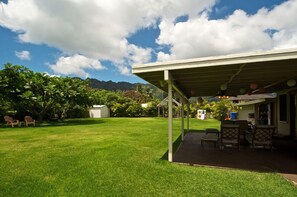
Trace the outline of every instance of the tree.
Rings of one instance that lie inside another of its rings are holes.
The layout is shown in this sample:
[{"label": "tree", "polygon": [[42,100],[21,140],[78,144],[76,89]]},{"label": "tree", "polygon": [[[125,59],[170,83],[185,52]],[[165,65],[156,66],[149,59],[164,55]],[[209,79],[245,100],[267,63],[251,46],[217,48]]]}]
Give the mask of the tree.
[{"label": "tree", "polygon": [[92,105],[91,100],[91,92],[89,87],[88,86],[88,81],[84,81],[80,79],[76,78],[63,78],[57,77],[59,78],[54,78],[56,86],[55,86],[58,91],[59,89],[60,94],[56,95],[57,99],[57,104],[53,106],[56,116],[57,114],[60,119],[67,117],[67,113],[71,110],[76,110],[81,109],[83,112],[84,110],[90,108],[88,107]]},{"label": "tree", "polygon": [[[6,64],[3,70],[0,71],[0,86],[1,90],[0,94],[1,108],[5,109],[9,107],[6,111],[17,111],[19,116],[24,116],[25,113],[29,113],[37,117],[40,122],[46,117],[50,117],[52,114],[56,114],[60,118],[65,118],[69,110],[74,109],[87,109],[91,104],[91,98],[90,89],[88,86],[88,82],[77,78],[71,78],[51,77],[43,73],[36,73],[22,66],[13,66],[10,64]],[[5,105],[6,108],[2,107]]]},{"label": "tree", "polygon": [[1,92],[0,90],[1,103],[2,109],[3,107],[8,111],[19,111],[19,112],[23,111],[23,106],[21,105],[22,101],[22,97],[21,96],[24,91],[25,91],[25,87],[27,78],[32,75],[32,71],[31,71],[25,67],[17,65],[15,66],[11,66],[13,65],[8,63],[4,65],[4,69],[0,71],[0,86]]},{"label": "tree", "polygon": [[138,103],[144,103],[146,99],[145,98],[140,92],[132,90],[127,90],[129,91],[125,91],[123,94],[123,96],[131,99],[137,102]]},{"label": "tree", "polygon": [[220,120],[224,120],[227,116],[230,111],[236,111],[238,110],[238,106],[235,106],[232,101],[227,100],[223,99],[222,100],[215,102],[213,102],[213,104],[211,108],[213,117],[216,119]]}]

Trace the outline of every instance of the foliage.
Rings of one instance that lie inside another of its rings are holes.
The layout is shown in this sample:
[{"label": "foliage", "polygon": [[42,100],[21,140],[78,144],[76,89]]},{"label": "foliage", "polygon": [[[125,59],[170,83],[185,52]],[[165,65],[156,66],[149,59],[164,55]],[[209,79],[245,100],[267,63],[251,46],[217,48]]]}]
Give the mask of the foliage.
[{"label": "foliage", "polygon": [[[148,91],[142,93],[136,90],[130,90],[122,92],[120,91],[114,92],[103,90],[94,90],[93,88],[91,98],[93,104],[107,105],[110,109],[111,116],[116,117],[130,117],[153,116],[157,116],[157,105],[159,101],[158,99],[154,99],[150,98],[147,94]],[[147,101],[148,107],[146,108],[142,108],[141,104],[145,103]]]},{"label": "foliage", "polygon": [[138,91],[132,90],[128,90],[124,92],[123,95],[123,96],[131,99],[137,102],[138,103],[145,103],[146,100],[143,94]]},{"label": "foliage", "polygon": [[156,117],[158,114],[158,109],[157,109],[158,107],[157,106],[160,101],[158,99],[154,99],[153,101],[147,103],[147,107],[145,108],[143,108],[143,116],[150,117]]},{"label": "foliage", "polygon": [[[5,64],[3,70],[0,70],[0,87],[2,91],[0,93],[0,116],[7,114],[15,114],[19,119],[27,115],[32,115],[40,121],[44,119],[53,119],[51,118],[63,119],[67,117],[84,117],[88,116],[88,108],[93,105],[106,105],[110,108],[111,116],[116,117],[129,117],[152,116],[157,116],[157,105],[165,95],[162,91],[151,85],[138,83],[131,86],[127,83],[123,82],[114,83],[110,81],[106,83],[112,86],[123,85],[123,87],[135,88],[133,90],[115,91],[101,90],[90,88],[90,84],[102,83],[92,79],[84,80],[77,78],[72,78],[52,77],[46,74],[34,72],[23,66]],[[195,117],[198,109],[205,109],[210,116],[219,119],[225,118],[226,114],[230,111],[234,110],[235,108],[230,101],[222,100],[213,100],[205,98],[191,98],[190,113],[191,117]],[[180,108],[175,106],[174,107],[175,114],[179,114]],[[148,105],[145,109],[140,106],[145,103]]]},{"label": "foliage", "polygon": [[192,101],[190,105],[190,113],[191,117],[195,117],[197,113],[197,110],[201,110],[199,109],[206,110],[206,111],[208,115],[209,116],[218,120],[221,120],[227,118],[229,115],[229,113],[234,111],[236,112],[238,111],[238,107],[233,104],[233,102],[225,99],[218,100],[202,98],[197,98],[196,100],[192,100]]},{"label": "foliage", "polygon": [[[0,72],[1,103],[1,108],[5,109],[4,113],[8,113],[8,111],[15,111],[17,112],[16,116],[22,117],[29,114],[35,116],[40,122],[45,118],[55,117],[62,118],[67,117],[67,112],[76,106],[87,107],[91,104],[89,97],[90,97],[88,85],[87,81],[83,81],[79,79],[71,78],[51,77],[47,74],[34,72],[22,66],[13,66],[10,64],[6,64]],[[7,108],[3,108],[4,105]]]}]

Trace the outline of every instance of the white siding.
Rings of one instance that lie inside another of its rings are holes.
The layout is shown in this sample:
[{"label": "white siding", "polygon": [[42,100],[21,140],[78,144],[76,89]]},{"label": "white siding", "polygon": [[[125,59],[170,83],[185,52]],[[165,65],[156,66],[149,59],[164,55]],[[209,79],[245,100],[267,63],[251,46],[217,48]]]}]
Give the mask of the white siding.
[{"label": "white siding", "polygon": [[248,116],[249,113],[255,113],[255,105],[243,105],[245,106],[241,106],[240,111],[239,109],[237,119],[242,120],[247,120],[253,123],[254,125],[255,123],[255,119],[250,119]]},{"label": "white siding", "polygon": [[[289,100],[290,97],[288,93],[287,92],[289,91],[283,91],[285,92],[281,92],[278,94],[277,103],[277,112],[276,110],[277,116],[278,125],[277,128],[277,133],[282,135],[289,136],[290,134],[290,116],[289,111],[290,113],[289,105],[290,101]],[[279,109],[280,111],[279,99],[279,95],[283,95],[281,94],[287,94],[287,121],[280,121],[280,116]]]},{"label": "white siding", "polygon": [[94,107],[89,110],[89,114],[91,118],[103,118],[110,117],[110,112],[108,107],[104,105],[98,106],[100,105],[95,105]]}]

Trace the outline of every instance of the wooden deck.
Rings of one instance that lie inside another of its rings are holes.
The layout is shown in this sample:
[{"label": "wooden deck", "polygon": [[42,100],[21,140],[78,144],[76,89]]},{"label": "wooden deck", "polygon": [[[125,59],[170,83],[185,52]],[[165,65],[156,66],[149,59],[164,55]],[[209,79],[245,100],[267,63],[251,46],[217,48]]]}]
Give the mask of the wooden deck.
[{"label": "wooden deck", "polygon": [[279,172],[286,178],[290,180],[295,184],[297,184],[297,142],[286,139],[275,139],[273,142],[273,153],[268,149],[256,149],[253,151],[248,145],[244,146],[241,146],[240,150],[233,148],[225,148],[221,150],[212,143],[204,143],[203,148],[201,145],[201,137],[205,134],[201,132],[190,132],[185,136],[185,140],[181,143],[174,155],[173,160],[174,162],[192,165],[199,165],[216,167],[237,169],[264,172]]}]

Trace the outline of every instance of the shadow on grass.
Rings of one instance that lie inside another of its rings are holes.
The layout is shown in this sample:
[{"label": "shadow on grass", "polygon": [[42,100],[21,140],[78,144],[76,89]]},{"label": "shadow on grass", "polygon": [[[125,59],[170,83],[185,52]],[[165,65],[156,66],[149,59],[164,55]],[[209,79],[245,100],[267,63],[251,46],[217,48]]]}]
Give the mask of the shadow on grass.
[{"label": "shadow on grass", "polygon": [[44,122],[36,126],[42,127],[59,126],[68,126],[83,125],[87,125],[100,124],[108,122],[106,120],[98,119],[67,119],[63,120],[53,121],[48,122]]},{"label": "shadow on grass", "polygon": [[[181,135],[179,135],[179,136],[173,143],[173,154],[175,153],[181,143]],[[168,149],[161,158],[163,160],[168,160]],[[189,133],[194,132],[206,132],[203,130],[189,129]],[[187,134],[186,132],[185,135]]]},{"label": "shadow on grass", "polygon": [[[179,146],[181,142],[181,135],[179,135],[179,136],[173,143],[173,155],[175,153]],[[161,158],[163,160],[168,160],[168,149]]]},{"label": "shadow on grass", "polygon": [[[67,119],[63,120],[47,121],[41,123],[37,123],[35,127],[47,127],[64,126],[68,126],[83,125],[87,125],[102,124],[107,122],[106,120],[98,119]],[[3,125],[2,128],[9,128],[15,129],[22,128],[34,128],[31,125],[27,127],[26,126],[22,126],[20,127],[16,126],[13,128],[9,126],[9,127],[7,125]]]}]

